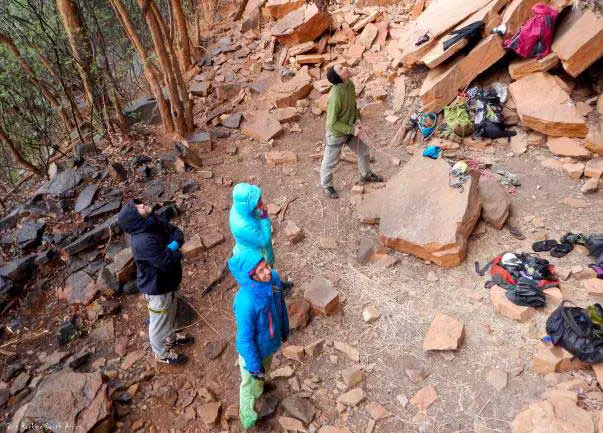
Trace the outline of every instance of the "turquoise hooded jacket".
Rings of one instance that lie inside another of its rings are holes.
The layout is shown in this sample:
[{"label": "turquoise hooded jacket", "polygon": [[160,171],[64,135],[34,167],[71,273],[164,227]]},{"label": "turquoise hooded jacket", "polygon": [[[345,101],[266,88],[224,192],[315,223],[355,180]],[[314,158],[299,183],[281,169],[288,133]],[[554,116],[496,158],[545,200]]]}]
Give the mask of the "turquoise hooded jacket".
[{"label": "turquoise hooded jacket", "polygon": [[262,360],[278,350],[282,342],[288,338],[289,332],[289,323],[287,310],[282,290],[282,284],[278,273],[273,269],[272,274],[272,280],[264,284],[253,280],[249,274],[263,258],[257,251],[248,250],[242,254],[231,257],[228,262],[229,270],[240,286],[234,300],[233,306],[237,328],[236,337],[236,350],[244,358],[246,369],[252,373],[259,373],[262,368]]},{"label": "turquoise hooded jacket", "polygon": [[256,208],[262,194],[261,189],[257,186],[246,183],[238,183],[233,189],[233,204],[230,211],[229,220],[229,224],[231,232],[235,241],[235,245],[233,251],[233,255],[236,256],[251,250],[259,252],[271,266],[275,260],[272,244],[271,223],[269,218],[260,219]]}]

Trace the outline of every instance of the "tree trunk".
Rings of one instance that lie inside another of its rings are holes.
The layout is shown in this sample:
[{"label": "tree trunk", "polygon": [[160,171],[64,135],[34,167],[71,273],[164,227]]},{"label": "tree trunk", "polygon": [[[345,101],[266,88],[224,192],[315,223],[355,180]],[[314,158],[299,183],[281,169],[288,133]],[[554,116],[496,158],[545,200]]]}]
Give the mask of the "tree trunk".
[{"label": "tree trunk", "polygon": [[154,14],[167,42],[166,46],[170,56],[170,61],[174,74],[178,91],[179,98],[182,102],[184,109],[185,119],[187,132],[192,132],[194,128],[193,113],[193,105],[188,93],[186,83],[184,82],[183,75],[184,71],[181,71],[176,61],[176,57],[172,40],[167,33],[167,29],[164,21],[157,6],[154,2],[151,7]]},{"label": "tree trunk", "polygon": [[[91,118],[95,112],[101,114],[104,106],[110,103],[105,90],[102,73],[95,63],[93,53],[93,48],[91,43],[79,8],[74,0],[56,0],[57,7],[63,23],[75,62],[75,66],[79,74],[83,84],[85,97]],[[106,127],[110,128],[109,119],[101,117]]]},{"label": "tree trunk", "polygon": [[138,35],[125,7],[120,0],[110,0],[116,15],[128,37],[134,46],[143,64],[143,71],[146,79],[157,101],[161,118],[165,133],[170,133],[174,131],[175,125],[167,103],[164,98],[160,83],[159,74],[157,70],[154,66],[152,60]]},{"label": "tree trunk", "polygon": [[190,44],[187,24],[185,15],[182,6],[181,0],[170,0],[171,8],[177,31],[177,46],[178,62],[180,66],[181,73],[183,74],[191,67],[191,59]]},{"label": "tree trunk", "polygon": [[24,168],[40,176],[44,175],[43,171],[25,159],[21,154],[17,148],[15,144],[2,127],[0,124],[0,140],[7,146],[9,151],[17,163],[21,165]]},{"label": "tree trunk", "polygon": [[167,88],[171,105],[171,111],[177,133],[183,136],[187,133],[183,103],[179,96],[178,88],[174,69],[170,60],[169,54],[167,50],[161,26],[157,19],[156,14],[152,12],[154,4],[153,0],[137,0],[140,7],[143,11],[146,5],[150,8],[144,15],[145,20],[150,31],[157,56],[164,76],[164,80]]}]

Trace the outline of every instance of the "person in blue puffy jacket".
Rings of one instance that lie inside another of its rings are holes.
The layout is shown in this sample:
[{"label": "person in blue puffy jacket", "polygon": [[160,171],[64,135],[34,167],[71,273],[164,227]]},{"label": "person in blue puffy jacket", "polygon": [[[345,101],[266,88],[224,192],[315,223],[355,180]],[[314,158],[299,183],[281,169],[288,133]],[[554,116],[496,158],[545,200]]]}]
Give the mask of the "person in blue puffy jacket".
[{"label": "person in blue puffy jacket", "polygon": [[258,415],[255,410],[255,404],[264,391],[265,377],[269,371],[273,355],[288,338],[289,332],[289,321],[280,278],[277,272],[273,270],[267,260],[256,249],[248,249],[229,258],[228,265],[230,271],[240,286],[234,300],[233,306],[237,328],[236,337],[236,347],[239,357],[241,376],[239,413],[242,426],[246,430],[254,426],[258,420]]},{"label": "person in blue puffy jacket", "polygon": [[272,244],[271,222],[268,216],[266,205],[262,201],[262,192],[260,187],[246,183],[238,183],[233,189],[233,203],[230,211],[229,220],[229,224],[235,243],[233,254],[235,256],[251,251],[259,252],[270,265],[274,264],[275,259]]}]

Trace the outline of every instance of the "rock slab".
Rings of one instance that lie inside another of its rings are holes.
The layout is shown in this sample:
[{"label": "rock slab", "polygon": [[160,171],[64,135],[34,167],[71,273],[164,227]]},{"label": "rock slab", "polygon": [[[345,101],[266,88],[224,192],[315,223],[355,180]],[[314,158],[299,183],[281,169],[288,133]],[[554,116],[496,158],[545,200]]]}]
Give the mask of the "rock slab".
[{"label": "rock slab", "polygon": [[484,221],[498,230],[502,229],[509,215],[511,203],[511,200],[509,195],[500,184],[495,177],[488,175],[480,177],[479,188],[481,205],[482,207],[481,216]]},{"label": "rock slab", "polygon": [[450,167],[446,161],[440,159],[434,160],[424,157],[419,154],[408,162],[399,173],[389,181],[375,209],[379,211],[379,240],[384,246],[417,256],[443,267],[457,267],[465,258],[468,238],[472,232],[480,215],[481,208],[479,198],[478,178],[471,176],[463,186],[463,191],[449,187],[449,175]]}]

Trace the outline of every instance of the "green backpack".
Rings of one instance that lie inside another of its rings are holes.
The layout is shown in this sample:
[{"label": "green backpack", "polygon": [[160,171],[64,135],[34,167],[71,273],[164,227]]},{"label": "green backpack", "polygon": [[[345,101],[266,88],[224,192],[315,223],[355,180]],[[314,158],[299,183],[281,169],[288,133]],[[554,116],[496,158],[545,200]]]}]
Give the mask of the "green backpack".
[{"label": "green backpack", "polygon": [[449,105],[444,108],[444,118],[446,127],[442,135],[448,138],[462,138],[470,135],[473,131],[473,126],[466,103],[462,102],[456,102]]}]

